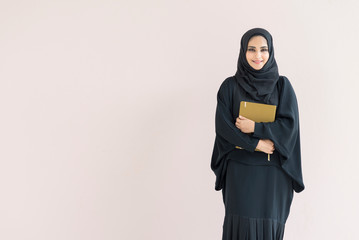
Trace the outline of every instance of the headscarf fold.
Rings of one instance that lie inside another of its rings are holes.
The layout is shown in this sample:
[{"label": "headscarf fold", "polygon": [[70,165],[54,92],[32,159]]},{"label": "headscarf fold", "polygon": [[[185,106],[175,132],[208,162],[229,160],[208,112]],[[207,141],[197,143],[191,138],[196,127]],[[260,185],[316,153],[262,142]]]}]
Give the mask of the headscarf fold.
[{"label": "headscarf fold", "polygon": [[[262,28],[253,28],[244,34],[241,39],[241,44],[239,56],[237,64],[237,70],[235,74],[236,79],[239,84],[245,91],[248,94],[254,99],[260,101],[268,102],[275,87],[279,78],[278,67],[275,59],[274,54],[273,42],[271,34],[266,30]],[[267,41],[268,49],[269,53],[269,57],[267,61],[263,67],[259,70],[252,68],[247,61],[246,56],[247,49],[249,40],[254,36],[259,36],[257,35],[263,36]]]}]

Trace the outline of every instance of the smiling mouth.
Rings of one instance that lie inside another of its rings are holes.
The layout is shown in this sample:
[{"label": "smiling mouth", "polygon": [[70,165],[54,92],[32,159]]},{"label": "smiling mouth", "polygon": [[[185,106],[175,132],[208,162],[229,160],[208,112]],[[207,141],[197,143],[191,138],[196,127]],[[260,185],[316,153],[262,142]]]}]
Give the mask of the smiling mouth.
[{"label": "smiling mouth", "polygon": [[262,62],[263,62],[263,60],[261,61],[257,60],[259,61],[254,61],[252,60],[254,63],[259,64]]}]

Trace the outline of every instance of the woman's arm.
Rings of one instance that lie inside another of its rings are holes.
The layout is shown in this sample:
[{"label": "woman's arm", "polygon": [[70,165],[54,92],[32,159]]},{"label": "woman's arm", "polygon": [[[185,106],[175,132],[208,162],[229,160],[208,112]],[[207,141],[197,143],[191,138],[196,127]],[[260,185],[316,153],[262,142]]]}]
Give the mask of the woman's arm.
[{"label": "woman's arm", "polygon": [[231,103],[230,98],[231,94],[230,89],[228,85],[230,83],[226,79],[221,85],[218,91],[217,96],[217,106],[216,110],[215,123],[216,133],[222,137],[227,141],[235,146],[239,146],[253,153],[258,144],[259,140],[258,138],[248,135],[244,133],[235,126],[231,112]]},{"label": "woman's arm", "polygon": [[[236,120],[235,126],[243,132],[246,133],[253,133],[254,131],[255,126],[255,122],[242,116],[239,116]],[[260,139],[256,148],[263,152],[267,153],[268,154],[273,154],[274,149],[275,151],[274,144],[271,140],[267,139]]]},{"label": "woman's arm", "polygon": [[262,123],[255,123],[255,127],[253,135],[254,136],[262,138],[268,138],[274,142],[275,148],[278,152],[281,165],[286,172],[293,180],[293,188],[297,193],[303,191],[305,187],[303,181],[301,162],[300,132],[299,115],[297,100],[294,90],[288,79],[284,77],[283,80],[283,84],[281,90],[279,103],[277,109],[276,119],[274,122]]},{"label": "woman's arm", "polygon": [[[255,122],[252,136],[263,139],[270,139],[274,144],[275,148],[278,152],[281,165],[285,171],[293,180],[292,187],[298,193],[304,190],[305,187],[303,181],[301,162],[300,132],[299,115],[297,100],[293,87],[287,78],[283,76],[281,87],[275,122]],[[239,120],[246,124],[242,125],[248,125],[248,131],[252,131],[250,123],[244,120]]]},{"label": "woman's arm", "polygon": [[[285,156],[288,156],[293,149],[296,139],[296,134],[298,134],[299,121],[298,116],[298,108],[296,96],[293,88],[288,79],[284,79],[280,95],[280,101],[278,105],[277,111],[276,118],[274,122],[255,122],[242,116],[237,117],[235,125],[239,129],[245,133],[253,133],[253,136],[262,139],[268,139],[272,141],[276,149]],[[262,145],[262,141],[258,146]]]},{"label": "woman's arm", "polygon": [[288,79],[284,79],[282,89],[280,95],[280,100],[278,105],[277,110],[276,118],[274,122],[255,122],[253,136],[260,138],[269,139],[274,143],[276,150],[286,159],[291,155],[296,144],[298,140],[297,137],[299,133],[299,119],[298,106],[296,96],[293,88]]}]

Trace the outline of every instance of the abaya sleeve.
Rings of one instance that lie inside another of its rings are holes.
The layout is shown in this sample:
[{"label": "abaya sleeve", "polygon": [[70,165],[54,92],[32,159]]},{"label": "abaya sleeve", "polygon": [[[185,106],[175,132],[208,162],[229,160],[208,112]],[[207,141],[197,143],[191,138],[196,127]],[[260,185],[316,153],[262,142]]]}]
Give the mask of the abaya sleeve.
[{"label": "abaya sleeve", "polygon": [[297,99],[293,88],[289,80],[283,76],[282,81],[282,85],[278,104],[277,108],[276,117],[274,122],[256,122],[253,136],[263,139],[269,139],[274,143],[275,149],[279,153],[280,163],[282,167],[286,172],[294,181],[292,182],[293,188],[296,192],[300,192],[305,189],[302,176],[301,161],[300,136],[299,117]]},{"label": "abaya sleeve", "polygon": [[250,152],[254,152],[259,140],[258,138],[254,137],[242,132],[235,125],[235,119],[233,119],[232,111],[232,107],[233,85],[230,84],[229,79],[226,79],[221,85],[218,91],[217,96],[217,105],[215,117],[215,130],[216,134],[212,157],[211,162],[211,168],[214,172],[216,176],[215,190],[221,190],[223,187],[223,180],[226,170],[227,165],[226,156],[229,152],[235,149],[235,146],[239,146]]}]

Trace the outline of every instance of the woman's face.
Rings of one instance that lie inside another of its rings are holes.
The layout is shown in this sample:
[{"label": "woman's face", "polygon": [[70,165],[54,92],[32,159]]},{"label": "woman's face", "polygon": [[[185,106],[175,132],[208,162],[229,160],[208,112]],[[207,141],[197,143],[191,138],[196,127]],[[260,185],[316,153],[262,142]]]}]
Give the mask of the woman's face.
[{"label": "woman's face", "polygon": [[262,36],[254,36],[249,40],[247,49],[246,56],[247,61],[251,67],[257,70],[259,70],[264,66],[267,61],[269,57],[269,53],[266,39]]}]

